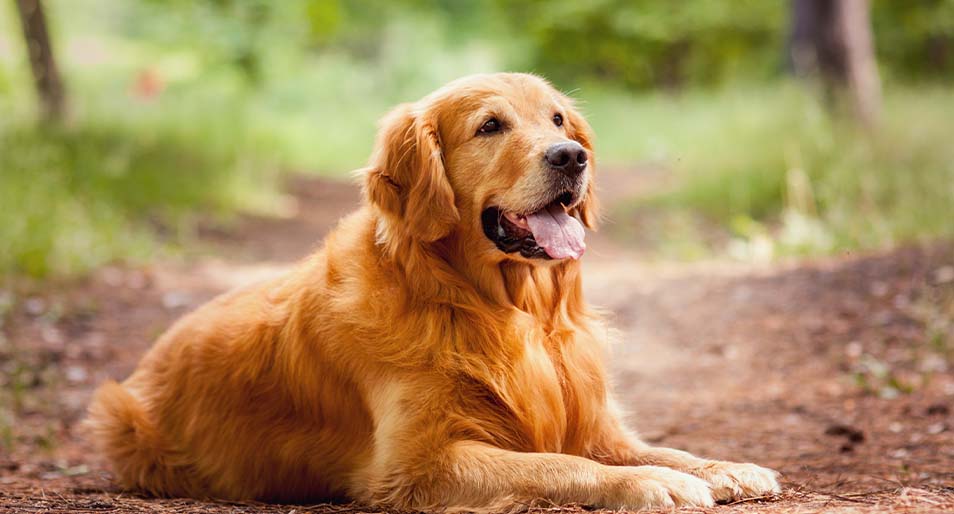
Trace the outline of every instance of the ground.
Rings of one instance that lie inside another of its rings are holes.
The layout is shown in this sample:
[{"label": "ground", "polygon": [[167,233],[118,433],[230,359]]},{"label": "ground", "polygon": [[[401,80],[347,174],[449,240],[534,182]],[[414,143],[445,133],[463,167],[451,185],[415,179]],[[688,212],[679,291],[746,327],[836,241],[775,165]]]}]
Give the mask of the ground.
[{"label": "ground", "polygon": [[[950,348],[954,315],[954,246],[938,243],[863,254],[758,266],[719,261],[676,264],[652,261],[640,248],[625,243],[627,215],[610,216],[611,229],[589,236],[585,278],[589,302],[602,306],[619,332],[611,360],[617,396],[631,414],[630,423],[649,441],[710,457],[755,462],[782,472],[783,494],[688,512],[954,512],[954,349]],[[355,505],[289,506],[149,498],[116,489],[105,466],[76,430],[93,388],[105,378],[125,378],[152,341],[172,320],[214,295],[236,285],[280,272],[315,246],[338,218],[355,207],[358,189],[346,184],[300,179],[289,183],[294,215],[284,219],[244,218],[229,228],[206,227],[197,235],[199,248],[178,259],[164,258],[146,266],[107,266],[82,281],[22,289],[15,304],[9,295],[0,297],[0,312],[6,310],[0,335],[0,368],[4,387],[0,412],[0,512],[365,512]],[[604,179],[605,196],[611,206],[634,189],[623,172],[610,172]],[[538,510],[578,512],[580,507],[542,507]]]}]

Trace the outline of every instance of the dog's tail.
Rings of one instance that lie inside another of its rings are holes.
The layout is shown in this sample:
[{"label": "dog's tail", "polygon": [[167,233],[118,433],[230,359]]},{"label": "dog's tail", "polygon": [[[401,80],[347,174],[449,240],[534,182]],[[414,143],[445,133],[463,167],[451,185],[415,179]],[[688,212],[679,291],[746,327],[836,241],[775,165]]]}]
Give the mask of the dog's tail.
[{"label": "dog's tail", "polygon": [[182,476],[177,477],[175,466],[170,461],[171,456],[156,426],[150,419],[141,402],[123,386],[113,381],[107,381],[96,391],[89,408],[89,416],[83,425],[97,447],[110,463],[121,485],[130,489],[138,489],[159,496],[175,495],[181,491]]}]

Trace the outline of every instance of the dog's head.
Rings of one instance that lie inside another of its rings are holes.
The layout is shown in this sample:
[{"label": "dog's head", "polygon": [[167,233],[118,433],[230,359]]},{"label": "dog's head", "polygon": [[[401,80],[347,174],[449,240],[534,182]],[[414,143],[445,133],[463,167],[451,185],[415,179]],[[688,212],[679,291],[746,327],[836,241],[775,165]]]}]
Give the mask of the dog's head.
[{"label": "dog's head", "polygon": [[451,83],[418,102],[399,106],[384,118],[366,176],[365,191],[368,200],[382,212],[403,235],[428,244],[453,235],[484,256],[497,260],[512,259],[534,263],[580,258],[585,247],[583,226],[594,227],[598,216],[593,184],[594,165],[591,130],[570,100],[539,77],[525,74],[495,74],[466,77]]}]

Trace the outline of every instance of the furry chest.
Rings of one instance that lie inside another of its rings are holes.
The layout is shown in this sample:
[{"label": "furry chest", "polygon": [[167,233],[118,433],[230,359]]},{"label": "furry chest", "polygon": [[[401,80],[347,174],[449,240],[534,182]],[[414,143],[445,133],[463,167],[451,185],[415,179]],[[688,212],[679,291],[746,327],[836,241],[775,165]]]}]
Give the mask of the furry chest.
[{"label": "furry chest", "polygon": [[591,413],[600,401],[592,394],[593,386],[580,378],[592,376],[579,368],[578,363],[565,361],[567,356],[561,349],[548,349],[542,344],[527,344],[519,358],[513,360],[492,376],[480,378],[478,387],[482,391],[474,397],[478,402],[472,408],[483,422],[482,430],[493,438],[495,444],[518,451],[570,453],[579,454],[584,444],[577,435],[587,432],[581,429],[581,423],[590,423]]}]

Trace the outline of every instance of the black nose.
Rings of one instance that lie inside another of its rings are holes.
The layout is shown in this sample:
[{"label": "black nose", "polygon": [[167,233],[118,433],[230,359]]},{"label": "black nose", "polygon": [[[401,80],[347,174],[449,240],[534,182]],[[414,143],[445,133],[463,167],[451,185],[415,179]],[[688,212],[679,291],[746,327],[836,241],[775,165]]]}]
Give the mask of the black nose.
[{"label": "black nose", "polygon": [[586,167],[588,155],[585,149],[578,143],[574,141],[570,141],[552,145],[545,151],[545,158],[550,167],[561,172],[571,178],[580,175]]}]

